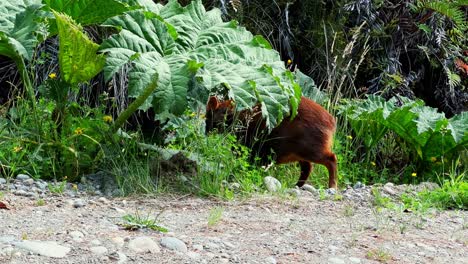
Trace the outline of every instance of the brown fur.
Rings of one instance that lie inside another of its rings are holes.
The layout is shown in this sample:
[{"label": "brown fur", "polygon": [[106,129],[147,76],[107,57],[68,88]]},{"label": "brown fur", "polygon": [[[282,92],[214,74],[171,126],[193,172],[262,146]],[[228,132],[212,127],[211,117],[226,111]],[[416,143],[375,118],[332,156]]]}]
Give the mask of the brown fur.
[{"label": "brown fur", "polygon": [[335,119],[322,107],[313,101],[303,96],[299,105],[297,116],[292,120],[285,118],[277,127],[272,130],[270,134],[266,134],[266,125],[262,117],[261,111],[259,105],[250,110],[245,110],[235,114],[233,102],[229,100],[224,101],[220,101],[215,97],[210,97],[207,107],[206,120],[206,131],[207,133],[216,128],[220,130],[226,125],[232,125],[234,122],[234,115],[241,124],[242,129],[235,132],[243,143],[253,149],[253,153],[259,156],[264,164],[268,162],[268,155],[274,153],[276,162],[280,164],[295,162],[299,162],[301,169],[301,174],[296,186],[300,187],[304,185],[309,176],[312,169],[312,163],[322,164],[327,167],[329,174],[329,188],[337,188],[337,162],[335,154],[331,150],[332,143],[336,126]]}]

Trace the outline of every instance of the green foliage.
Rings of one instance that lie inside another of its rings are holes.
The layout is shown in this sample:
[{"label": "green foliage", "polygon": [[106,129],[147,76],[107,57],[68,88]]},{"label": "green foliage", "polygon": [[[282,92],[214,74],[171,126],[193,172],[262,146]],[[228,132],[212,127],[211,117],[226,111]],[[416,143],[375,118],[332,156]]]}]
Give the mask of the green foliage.
[{"label": "green foliage", "polygon": [[143,229],[145,228],[164,233],[168,232],[168,229],[158,224],[158,219],[159,215],[153,218],[148,214],[145,216],[140,215],[140,214],[137,210],[136,213],[132,215],[133,214],[128,214],[122,217],[123,222],[119,224],[125,228],[125,229],[130,230],[134,230]]},{"label": "green foliage", "polygon": [[223,215],[224,209],[223,207],[215,207],[210,210],[207,223],[208,227],[212,227],[214,226],[221,221]]},{"label": "green foliage", "polygon": [[406,208],[417,211],[425,211],[429,208],[436,208],[441,210],[452,209],[468,210],[468,182],[465,181],[465,173],[462,173],[458,176],[454,175],[452,170],[452,174],[447,177],[448,179],[443,180],[441,187],[434,190],[424,190],[414,195],[410,195],[406,194],[401,197]]},{"label": "green foliage", "polygon": [[61,74],[65,81],[73,85],[90,80],[93,77],[101,71],[105,62],[105,58],[103,54],[97,55],[96,52],[99,46],[93,42],[83,33],[83,29],[78,25],[69,17],[66,15],[54,12],[56,18],[58,30],[58,34],[60,38],[59,55],[59,63],[61,71]]},{"label": "green foliage", "polygon": [[436,109],[430,107],[424,106],[422,101],[412,101],[405,98],[393,98],[387,101],[381,97],[375,96],[370,96],[365,100],[361,100],[349,101],[343,106],[344,112],[350,124],[357,136],[362,138],[366,147],[371,148],[375,146],[389,130],[395,133],[404,140],[409,143],[408,146],[412,148],[418,159],[424,162],[428,162],[442,157],[449,158],[455,158],[459,151],[466,147],[468,143],[468,116],[465,112],[448,119],[442,114],[438,113]]},{"label": "green foliage", "polygon": [[124,13],[124,12],[129,10],[130,8],[121,1],[111,0],[43,0],[43,2],[47,7],[57,12],[63,13],[71,17],[73,20],[82,25],[87,25],[100,23],[106,20],[107,18]]},{"label": "green foliage", "polygon": [[48,183],[47,187],[51,193],[56,194],[63,194],[64,190],[65,191],[67,183],[68,182],[64,180],[64,181],[59,182],[55,183]]},{"label": "green foliage", "polygon": [[188,106],[187,96],[192,100],[204,105],[210,93],[221,87],[229,89],[228,95],[236,101],[238,109],[251,107],[258,102],[262,103],[264,115],[270,128],[274,127],[285,116],[296,113],[300,95],[300,88],[294,81],[294,76],[284,68],[277,52],[272,50],[266,41],[258,36],[254,37],[251,33],[240,27],[234,22],[223,23],[218,9],[206,12],[200,1],[195,1],[183,8],[175,0],[171,0],[168,4],[161,8],[158,14],[141,11],[130,11],[123,15],[108,20],[103,24],[117,28],[121,31],[101,44],[101,51],[109,54],[104,71],[107,80],[125,64],[130,62],[133,66],[129,74],[129,97],[137,97],[150,81],[150,76],[157,73],[159,77],[158,88],[140,108],[146,110],[152,105],[155,111],[160,114],[182,114]]}]

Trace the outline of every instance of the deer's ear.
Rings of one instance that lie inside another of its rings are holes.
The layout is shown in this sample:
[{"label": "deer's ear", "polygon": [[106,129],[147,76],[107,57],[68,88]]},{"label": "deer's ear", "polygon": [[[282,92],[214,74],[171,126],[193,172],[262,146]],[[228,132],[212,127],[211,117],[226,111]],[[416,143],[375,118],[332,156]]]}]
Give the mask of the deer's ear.
[{"label": "deer's ear", "polygon": [[207,106],[207,110],[216,110],[219,106],[219,102],[217,98],[215,97],[217,96],[211,96],[208,101]]}]

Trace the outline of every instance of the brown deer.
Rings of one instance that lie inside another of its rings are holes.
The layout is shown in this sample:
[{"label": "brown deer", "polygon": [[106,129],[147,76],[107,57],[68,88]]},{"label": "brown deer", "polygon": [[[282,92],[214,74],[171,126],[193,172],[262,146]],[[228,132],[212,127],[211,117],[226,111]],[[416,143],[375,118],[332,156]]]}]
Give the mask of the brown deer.
[{"label": "brown deer", "polygon": [[[252,108],[235,113],[235,106],[233,100],[219,100],[216,96],[211,96],[208,101],[206,113],[206,134],[215,129],[222,132],[227,127],[233,127],[241,143],[251,148],[253,155],[258,155],[262,164],[268,164],[270,154],[274,155],[276,163],[282,164],[293,162],[300,162],[301,174],[296,186],[302,187],[308,179],[312,169],[312,163],[322,164],[329,170],[329,188],[337,188],[337,159],[331,148],[336,125],[334,117],[320,105],[305,97],[301,98],[296,117],[292,120],[286,118],[275,128],[267,134],[266,122],[262,117],[261,109],[259,105]],[[240,129],[235,125],[236,121],[241,123]]]}]

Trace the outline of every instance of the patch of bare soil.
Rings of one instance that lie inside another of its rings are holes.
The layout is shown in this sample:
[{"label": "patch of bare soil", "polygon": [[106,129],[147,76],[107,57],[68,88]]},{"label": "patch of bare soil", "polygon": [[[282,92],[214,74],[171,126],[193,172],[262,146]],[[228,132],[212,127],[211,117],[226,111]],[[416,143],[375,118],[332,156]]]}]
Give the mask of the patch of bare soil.
[{"label": "patch of bare soil", "polygon": [[[464,211],[433,211],[423,215],[395,210],[377,209],[369,202],[369,189],[364,189],[362,195],[349,197],[344,195],[338,200],[336,195],[323,198],[301,189],[297,197],[283,197],[267,195],[258,196],[239,201],[223,202],[189,196],[174,196],[166,194],[156,198],[104,198],[96,196],[65,197],[48,195],[43,198],[20,196],[7,191],[1,199],[9,209],[0,209],[0,263],[380,263],[468,263],[468,213]],[[137,211],[140,216],[158,216],[158,223],[168,229],[168,233],[144,229],[129,231],[119,225],[124,214],[136,215]],[[222,216],[216,217],[215,212],[222,212]]]}]

